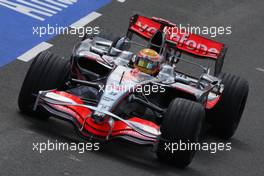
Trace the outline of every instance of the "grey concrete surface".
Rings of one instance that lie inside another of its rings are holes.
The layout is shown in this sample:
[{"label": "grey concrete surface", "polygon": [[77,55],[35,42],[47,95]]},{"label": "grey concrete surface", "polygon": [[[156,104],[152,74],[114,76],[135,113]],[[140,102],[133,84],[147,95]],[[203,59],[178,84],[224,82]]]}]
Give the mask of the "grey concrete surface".
[{"label": "grey concrete surface", "polygon": [[[232,150],[228,152],[219,152],[212,154],[205,152],[198,152],[192,164],[186,170],[179,170],[158,162],[150,148],[144,148],[120,142],[106,144],[99,152],[86,152],[82,154],[68,151],[49,151],[41,154],[32,150],[32,142],[47,142],[48,140],[64,142],[80,141],[78,137],[73,133],[73,128],[66,123],[55,119],[51,119],[47,121],[42,121],[20,114],[17,107],[17,97],[23,80],[30,63],[16,61],[0,69],[0,175],[78,175],[105,176],[117,175],[138,176],[161,175],[200,175],[221,176],[260,175],[264,175],[264,154],[263,150],[264,140],[264,90],[264,73],[255,69],[259,67],[264,69],[264,50],[263,46],[264,38],[264,8],[264,1],[256,0],[249,1],[243,0],[199,0],[135,0],[127,0],[124,4],[115,1],[98,11],[104,15],[88,25],[98,25],[104,32],[119,35],[125,34],[128,23],[128,17],[137,12],[150,16],[159,16],[178,23],[202,26],[207,25],[232,25],[232,35],[217,36],[217,39],[227,44],[229,48],[224,67],[224,71],[240,75],[248,80],[250,85],[250,92],[247,105],[238,131],[232,139]],[[64,35],[55,37],[49,42],[55,45],[50,50],[66,57],[70,55],[73,45],[80,40],[77,36],[69,36]],[[219,141],[208,136],[208,142]]]}]

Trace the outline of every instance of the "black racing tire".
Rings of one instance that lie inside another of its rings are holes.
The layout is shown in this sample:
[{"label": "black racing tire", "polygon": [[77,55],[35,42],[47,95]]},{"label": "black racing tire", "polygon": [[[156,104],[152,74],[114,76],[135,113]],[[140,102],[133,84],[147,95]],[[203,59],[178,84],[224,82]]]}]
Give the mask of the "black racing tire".
[{"label": "black racing tire", "polygon": [[243,113],[246,103],[248,95],[249,89],[248,82],[244,79],[238,76],[226,73],[222,73],[218,76],[221,78],[224,85],[224,90],[218,103],[211,110],[207,110],[207,120],[212,126],[211,131],[218,137],[224,139],[228,139],[232,137],[237,129]]},{"label": "black racing tire", "polygon": [[[184,150],[179,150],[180,143],[188,145],[192,143],[198,143],[205,117],[205,112],[204,107],[200,104],[193,101],[188,100],[180,98],[175,98],[170,104],[166,113],[163,121],[161,127],[161,135],[158,144],[157,151],[157,155],[159,159],[175,166],[179,168],[183,168],[189,165],[193,158],[196,151],[195,149],[191,148]],[[172,147],[178,145],[178,150],[173,151]],[[170,149],[166,149],[167,144],[171,146]]]},{"label": "black racing tire", "polygon": [[45,51],[38,54],[34,59],[27,73],[22,86],[20,92],[18,99],[18,104],[20,111],[26,114],[31,115],[37,116],[41,118],[48,118],[49,114],[44,112],[43,109],[38,108],[37,111],[33,111],[33,107],[36,99],[36,96],[40,90],[44,90],[59,89],[63,87],[70,74],[70,60],[65,59],[60,57],[53,54],[48,51]]}]

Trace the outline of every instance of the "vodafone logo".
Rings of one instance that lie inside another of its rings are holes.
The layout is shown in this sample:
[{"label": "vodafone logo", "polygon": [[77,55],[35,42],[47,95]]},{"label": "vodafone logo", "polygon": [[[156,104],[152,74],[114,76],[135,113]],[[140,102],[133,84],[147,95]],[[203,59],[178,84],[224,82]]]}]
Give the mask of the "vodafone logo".
[{"label": "vodafone logo", "polygon": [[[210,47],[204,43],[199,42],[199,41],[201,37],[193,34],[184,33],[180,31],[179,31],[177,27],[165,27],[163,31],[167,34],[167,41],[176,44],[179,49],[184,49],[189,51],[190,52],[198,54],[211,56],[215,57],[219,54],[219,50],[218,49],[214,47]],[[139,32],[143,33],[149,37],[151,37],[157,30],[160,26],[161,25],[153,26],[149,26],[148,24],[144,24],[143,25],[141,21],[136,22],[136,26],[138,26],[139,30]],[[194,39],[192,38],[197,38],[199,39]],[[208,39],[203,39],[206,40]]]},{"label": "vodafone logo", "polygon": [[178,44],[178,46],[181,46],[186,45],[187,49],[192,50],[196,50],[197,52],[201,52],[208,53],[206,52],[213,53],[217,53],[218,55],[219,51],[215,48],[209,48],[207,45],[197,42],[194,40],[189,39],[190,35],[191,34],[186,33],[182,33],[178,31],[178,28],[174,27],[165,27],[164,30],[164,32],[168,34],[167,37],[168,40],[176,44]]},{"label": "vodafone logo", "polygon": [[136,24],[139,28],[139,29],[141,32],[145,32],[145,31],[149,33],[149,35],[152,35],[158,30],[154,27],[148,26],[147,24],[143,25],[139,20]]}]

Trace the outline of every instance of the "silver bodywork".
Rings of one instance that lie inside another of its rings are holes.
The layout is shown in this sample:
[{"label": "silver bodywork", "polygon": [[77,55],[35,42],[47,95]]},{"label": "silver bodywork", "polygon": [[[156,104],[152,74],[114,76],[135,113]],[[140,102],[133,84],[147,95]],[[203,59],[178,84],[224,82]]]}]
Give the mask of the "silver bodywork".
[{"label": "silver bodywork", "polygon": [[[108,68],[113,69],[107,80],[107,82],[105,86],[105,90],[98,104],[98,108],[103,111],[112,111],[119,103],[127,95],[132,92],[131,90],[138,86],[141,86],[150,83],[154,84],[158,84],[165,87],[171,87],[179,90],[184,91],[196,97],[197,101],[204,103],[207,99],[212,100],[217,97],[221,93],[223,89],[223,85],[221,84],[221,80],[216,77],[210,75],[209,71],[205,73],[201,76],[199,80],[177,72],[174,67],[168,64],[164,61],[161,67],[159,74],[155,77],[146,74],[141,72],[138,74],[133,76],[133,78],[127,80],[122,78],[124,78],[134,70],[127,65],[135,56],[132,52],[120,50],[116,48],[111,47],[112,41],[104,39],[100,37],[95,37],[92,39],[87,39],[82,42],[80,46],[76,51],[76,55],[80,57],[84,56],[89,59],[94,60],[100,64]],[[97,111],[94,113],[102,117],[104,115]],[[110,90],[107,88],[115,86],[118,89],[112,89]],[[125,90],[121,88],[126,87]]]},{"label": "silver bodywork", "polygon": [[[74,53],[75,57],[80,57],[94,61],[111,71],[107,78],[106,83],[99,89],[103,92],[96,106],[87,105],[83,104],[79,104],[71,100],[53,93],[54,90],[48,90],[40,91],[36,99],[34,109],[36,110],[39,105],[43,107],[48,111],[67,120],[73,121],[74,118],[64,114],[46,105],[78,106],[87,108],[93,111],[93,114],[89,114],[82,124],[76,124],[80,132],[83,132],[83,128],[86,122],[86,119],[95,116],[103,120],[107,115],[108,122],[110,129],[108,134],[106,140],[111,136],[114,120],[122,121],[135,131],[148,139],[143,139],[139,137],[121,136],[120,137],[139,144],[154,144],[160,135],[160,130],[146,125],[131,121],[128,119],[124,119],[113,113],[114,110],[126,97],[135,92],[136,88],[149,84],[167,87],[185,92],[194,96],[199,103],[205,104],[207,100],[211,101],[219,97],[223,90],[223,85],[221,84],[221,80],[216,77],[210,75],[209,72],[205,72],[199,79],[196,79],[178,72],[176,71],[174,66],[167,63],[165,58],[162,62],[161,68],[157,76],[152,76],[139,71],[130,66],[129,67],[129,62],[134,59],[135,55],[131,52],[112,47],[112,41],[97,37],[92,38],[94,39],[87,39],[81,42],[80,46],[76,48]],[[116,46],[120,45],[118,42]]]}]

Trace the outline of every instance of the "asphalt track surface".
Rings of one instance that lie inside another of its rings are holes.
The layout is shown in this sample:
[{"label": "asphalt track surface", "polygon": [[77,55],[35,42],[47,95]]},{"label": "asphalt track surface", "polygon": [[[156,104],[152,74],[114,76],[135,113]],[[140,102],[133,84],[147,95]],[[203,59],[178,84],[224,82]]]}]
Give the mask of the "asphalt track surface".
[{"label": "asphalt track surface", "polygon": [[[194,0],[162,0],[128,0],[124,3],[114,2],[97,11],[103,15],[88,25],[97,25],[107,32],[118,35],[123,35],[127,27],[129,17],[137,11],[149,16],[159,16],[178,23],[197,25],[232,25],[232,35],[216,37],[221,41],[229,45],[229,49],[224,67],[224,71],[240,75],[248,80],[250,85],[250,93],[245,111],[237,133],[230,141],[232,145],[232,150],[228,152],[219,152],[212,154],[205,152],[198,152],[190,166],[184,170],[179,170],[161,163],[157,161],[150,148],[140,147],[120,142],[107,144],[97,152],[86,152],[82,154],[70,151],[50,151],[40,154],[32,149],[32,142],[44,142],[48,140],[64,142],[78,142],[79,138],[73,133],[73,128],[66,123],[53,119],[42,121],[20,114],[17,107],[17,96],[30,62],[26,63],[17,60],[8,65],[0,68],[0,161],[0,175],[117,175],[133,176],[142,175],[146,176],[151,175],[220,175],[263,175],[264,171],[263,147],[264,143],[264,109],[263,105],[264,99],[264,72],[257,68],[264,68],[263,54],[264,26],[263,22],[264,16],[264,1],[254,0],[250,1],[244,0],[224,0],[220,1]],[[47,41],[55,45],[49,50],[63,56],[68,57],[74,44],[81,40],[77,36],[61,35]],[[212,142],[218,140],[208,136],[207,141]]]}]

